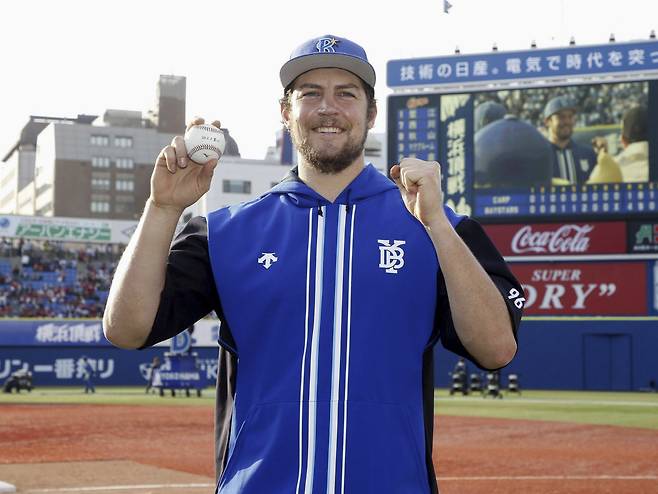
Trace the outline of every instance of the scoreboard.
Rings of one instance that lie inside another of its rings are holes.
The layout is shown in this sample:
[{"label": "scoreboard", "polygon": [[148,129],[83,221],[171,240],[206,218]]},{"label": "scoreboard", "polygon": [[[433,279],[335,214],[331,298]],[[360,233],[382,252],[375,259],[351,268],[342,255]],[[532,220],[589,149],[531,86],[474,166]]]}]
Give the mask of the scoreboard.
[{"label": "scoreboard", "polygon": [[655,213],[658,202],[658,184],[652,183],[630,183],[598,184],[582,186],[531,187],[528,192],[492,193],[476,193],[473,215],[479,218],[509,216],[530,216],[551,217],[555,216],[614,215],[628,216],[638,214]]},{"label": "scoreboard", "polygon": [[[622,218],[655,216],[658,205],[658,42],[653,41],[513,52],[389,61],[387,72],[388,85],[395,91],[388,99],[388,162],[390,167],[406,156],[441,162],[444,195],[447,204],[458,212],[483,220],[504,221],[533,218],[551,220],[574,218]],[[549,156],[556,156],[549,143],[544,111],[550,100],[567,96],[575,108],[576,118],[571,138],[575,146],[590,149],[593,160],[585,167],[582,157],[576,164],[589,174],[597,164],[592,144],[594,138],[605,141],[608,155],[623,169],[629,154],[644,160],[645,175],[640,178],[571,181],[537,178],[543,173],[553,174]],[[623,120],[636,107],[648,114],[643,142],[630,143],[622,139]],[[494,120],[487,120],[483,111],[492,102],[504,111]],[[496,167],[494,180],[486,171]],[[536,172],[542,166],[547,172]]]}]

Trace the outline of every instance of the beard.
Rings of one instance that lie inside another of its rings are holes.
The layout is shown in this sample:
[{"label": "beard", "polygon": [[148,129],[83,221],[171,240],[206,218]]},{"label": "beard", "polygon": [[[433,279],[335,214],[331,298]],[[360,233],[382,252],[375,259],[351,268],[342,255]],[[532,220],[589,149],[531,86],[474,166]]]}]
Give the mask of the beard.
[{"label": "beard", "polygon": [[310,131],[305,132],[297,126],[293,126],[290,131],[292,142],[303,158],[308,164],[318,171],[325,174],[337,174],[350,166],[363,152],[368,131],[367,127],[362,136],[349,137],[347,142],[337,151],[319,149],[313,146],[309,139]]}]

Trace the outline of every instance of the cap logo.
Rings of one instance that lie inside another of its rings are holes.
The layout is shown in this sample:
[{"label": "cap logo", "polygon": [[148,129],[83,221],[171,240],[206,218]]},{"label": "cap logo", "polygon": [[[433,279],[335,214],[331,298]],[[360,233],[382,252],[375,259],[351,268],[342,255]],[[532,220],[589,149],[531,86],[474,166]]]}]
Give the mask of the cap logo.
[{"label": "cap logo", "polygon": [[317,42],[315,46],[319,53],[335,53],[335,48],[340,41],[333,38],[324,38],[320,38]]}]

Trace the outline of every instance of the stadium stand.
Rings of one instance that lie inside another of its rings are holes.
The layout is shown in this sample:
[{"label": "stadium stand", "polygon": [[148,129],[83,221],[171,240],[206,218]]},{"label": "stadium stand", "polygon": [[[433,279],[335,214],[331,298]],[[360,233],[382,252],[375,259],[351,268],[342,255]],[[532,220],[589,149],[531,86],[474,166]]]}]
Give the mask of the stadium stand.
[{"label": "stadium stand", "polygon": [[1,238],[0,243],[0,317],[75,318],[85,317],[98,318],[102,316],[113,274],[123,249],[121,244],[80,244],[51,241],[38,241],[9,238]]}]

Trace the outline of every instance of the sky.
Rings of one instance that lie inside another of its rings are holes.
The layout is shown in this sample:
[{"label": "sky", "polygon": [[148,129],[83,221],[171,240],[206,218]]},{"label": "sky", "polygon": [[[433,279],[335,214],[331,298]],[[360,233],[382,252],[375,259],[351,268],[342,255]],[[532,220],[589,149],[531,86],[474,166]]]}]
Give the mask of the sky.
[{"label": "sky", "polygon": [[393,92],[385,86],[387,60],[451,55],[458,46],[462,54],[489,52],[495,42],[500,52],[528,49],[533,39],[540,48],[565,47],[573,35],[578,45],[605,44],[612,32],[619,42],[647,39],[652,28],[658,30],[658,0],[453,0],[448,14],[443,13],[443,0],[410,0],[398,1],[334,0],[330,2],[254,0],[184,0],[116,0],[101,2],[93,0],[23,0],[0,3],[0,68],[0,160],[13,147],[30,115],[73,117],[82,113],[102,116],[106,109],[140,110],[144,113],[155,106],[155,87],[161,73],[187,77],[187,119],[200,116],[208,120],[219,119],[237,141],[243,157],[261,159],[275,140],[275,132],[281,127],[278,100],[282,93],[278,73],[293,49],[307,39],[329,34],[348,38],[362,45],[377,73],[376,95],[379,102],[379,114],[374,132],[386,132],[386,98]]}]

